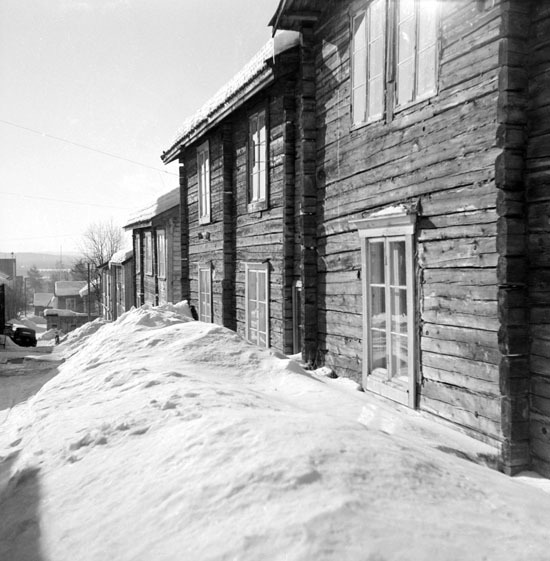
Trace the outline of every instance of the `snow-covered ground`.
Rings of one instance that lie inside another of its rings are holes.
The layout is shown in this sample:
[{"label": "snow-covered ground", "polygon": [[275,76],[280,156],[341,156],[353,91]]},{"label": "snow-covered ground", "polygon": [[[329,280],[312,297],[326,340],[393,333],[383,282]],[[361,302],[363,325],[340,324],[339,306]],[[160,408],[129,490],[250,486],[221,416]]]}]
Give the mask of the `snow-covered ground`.
[{"label": "snow-covered ground", "polygon": [[353,383],[304,371],[294,360],[252,346],[227,329],[190,320],[185,304],[133,310],[109,325],[98,320],[72,333],[48,357],[63,364],[40,366],[53,377],[25,402],[0,402],[0,559],[8,561],[62,561],[353,560],[369,561],[409,560],[546,560],[550,558],[550,493],[531,484],[531,478],[512,479],[475,462],[492,454],[489,448],[418,414],[358,391]]}]

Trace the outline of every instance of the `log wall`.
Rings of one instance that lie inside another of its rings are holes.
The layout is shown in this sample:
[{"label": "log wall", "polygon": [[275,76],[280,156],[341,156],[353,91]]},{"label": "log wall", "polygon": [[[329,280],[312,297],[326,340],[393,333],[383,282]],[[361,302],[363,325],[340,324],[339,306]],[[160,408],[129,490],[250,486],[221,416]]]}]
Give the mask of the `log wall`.
[{"label": "log wall", "polygon": [[532,2],[531,25],[529,32],[529,75],[528,130],[529,134],[526,163],[527,208],[528,214],[529,280],[530,322],[530,424],[531,452],[534,469],[550,477],[550,219],[550,25],[550,4],[546,2]]},{"label": "log wall", "polygon": [[[245,263],[269,263],[270,299],[269,311],[270,331],[270,346],[288,353],[292,352],[292,289],[294,261],[294,238],[297,227],[295,219],[296,83],[297,54],[295,50],[281,54],[274,68],[276,78],[272,86],[261,91],[191,146],[185,147],[180,154],[180,185],[182,213],[182,275],[186,274],[183,295],[187,294],[192,307],[198,308],[198,265],[211,263],[213,270],[213,321],[235,330],[245,337]],[[248,207],[248,120],[250,114],[263,106],[266,110],[268,130],[268,208],[251,212]],[[200,225],[198,219],[198,188],[196,146],[206,140],[210,143],[211,223]]]},{"label": "log wall", "polygon": [[420,209],[417,238],[417,301],[419,358],[418,387],[419,407],[475,433],[480,438],[499,446],[503,438],[501,416],[499,325],[499,308],[497,235],[498,225],[495,161],[503,149],[497,145],[499,82],[499,53],[502,21],[501,6],[466,0],[441,3],[441,32],[438,95],[396,112],[391,120],[354,128],[350,120],[350,14],[362,7],[365,2],[333,3],[316,27],[317,107],[317,127],[319,344],[325,362],[340,374],[360,380],[362,365],[362,300],[360,244],[357,233],[349,223],[366,213],[401,201],[417,201]]}]

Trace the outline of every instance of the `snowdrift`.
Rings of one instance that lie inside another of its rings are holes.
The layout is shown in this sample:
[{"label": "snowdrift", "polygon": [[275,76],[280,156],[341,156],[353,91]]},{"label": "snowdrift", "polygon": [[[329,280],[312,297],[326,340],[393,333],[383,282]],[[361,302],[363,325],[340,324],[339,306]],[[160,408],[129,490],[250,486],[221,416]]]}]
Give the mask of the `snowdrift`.
[{"label": "snowdrift", "polygon": [[[0,438],[0,560],[89,561],[272,560],[364,560],[546,559],[548,550],[547,521],[550,517],[550,496],[496,472],[425,445],[396,410],[391,415],[348,386],[310,374],[289,358],[252,346],[224,327],[193,321],[185,303],[132,310],[110,325],[98,320],[70,333],[58,349],[65,359],[58,372],[31,400],[15,407],[4,421]],[[380,425],[380,414],[390,421]]]}]

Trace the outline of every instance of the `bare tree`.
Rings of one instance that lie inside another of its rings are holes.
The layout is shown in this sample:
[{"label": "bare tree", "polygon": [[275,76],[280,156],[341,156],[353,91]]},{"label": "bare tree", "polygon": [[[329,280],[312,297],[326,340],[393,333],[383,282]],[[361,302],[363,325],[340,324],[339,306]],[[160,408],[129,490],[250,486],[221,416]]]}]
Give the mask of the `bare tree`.
[{"label": "bare tree", "polygon": [[85,271],[87,277],[87,265],[90,264],[90,279],[92,283],[92,289],[99,304],[101,301],[101,289],[99,280],[100,276],[99,267],[104,264],[108,263],[114,254],[122,248],[123,242],[123,230],[111,221],[91,223],[84,233],[83,238],[79,246],[82,256],[75,264],[72,269],[73,279],[79,272],[82,276]]},{"label": "bare tree", "polygon": [[101,265],[108,262],[115,253],[121,249],[123,241],[123,233],[121,228],[117,226],[111,221],[93,223],[89,225],[83,236],[83,240],[80,244],[80,251],[85,262],[90,263],[96,270]]}]

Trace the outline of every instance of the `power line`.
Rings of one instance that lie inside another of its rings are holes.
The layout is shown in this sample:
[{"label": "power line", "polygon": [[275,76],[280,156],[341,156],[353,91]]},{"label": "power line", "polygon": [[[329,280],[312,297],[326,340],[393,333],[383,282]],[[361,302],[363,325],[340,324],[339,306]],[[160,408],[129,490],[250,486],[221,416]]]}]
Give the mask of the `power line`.
[{"label": "power line", "polygon": [[38,239],[49,239],[66,238],[70,238],[74,237],[81,236],[81,234],[59,234],[61,235],[45,236],[26,237],[18,238],[2,238],[2,242],[23,241],[28,241]]},{"label": "power line", "polygon": [[29,195],[21,193],[17,193],[4,191],[0,191],[0,194],[9,195],[33,199],[46,200],[46,201],[59,202],[76,205],[85,206],[93,206],[100,207],[117,209],[122,210],[133,210],[133,208],[127,207],[97,203],[68,200],[39,196]]},{"label": "power line", "polygon": [[12,122],[0,119],[0,123],[1,123],[45,137],[69,144],[77,147],[98,153],[110,157],[121,160],[162,173],[175,176],[178,176],[178,174],[133,160],[114,154],[79,143],[60,137],[56,136]]}]

